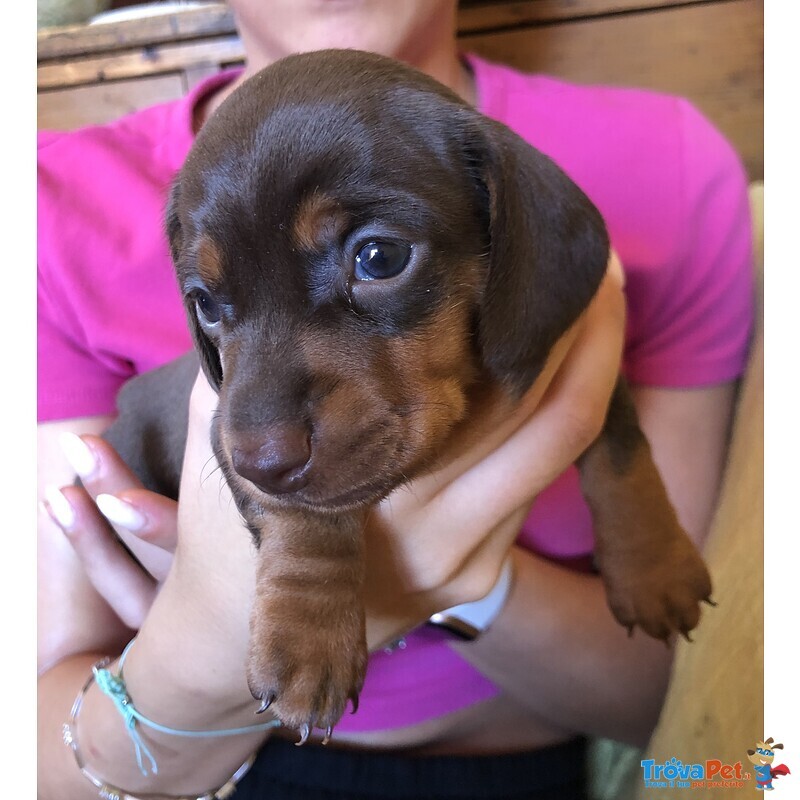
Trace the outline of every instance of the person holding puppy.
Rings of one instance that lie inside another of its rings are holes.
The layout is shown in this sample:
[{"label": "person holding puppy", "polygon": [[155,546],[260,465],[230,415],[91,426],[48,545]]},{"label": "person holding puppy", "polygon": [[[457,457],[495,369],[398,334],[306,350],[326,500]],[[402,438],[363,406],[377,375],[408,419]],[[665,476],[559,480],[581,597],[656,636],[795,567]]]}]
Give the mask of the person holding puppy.
[{"label": "person holding puppy", "polygon": [[[172,728],[207,732],[259,723],[244,675],[254,564],[249,536],[212,471],[208,427],[217,397],[202,377],[193,393],[180,505],[143,491],[98,434],[111,420],[114,394],[125,376],[165,362],[190,346],[160,226],[166,187],[204,121],[240,82],[286,54],[335,46],[372,50],[416,65],[550,154],[583,186],[606,217],[614,246],[626,268],[630,303],[624,363],[654,455],[684,526],[700,544],[709,524],[722,466],[735,379],[743,368],[749,330],[750,249],[744,175],[728,145],[688,104],[651,95],[584,88],[524,75],[456,52],[454,1],[329,3],[235,0],[234,9],[248,57],[244,73],[215,76],[183,100],[92,131],[43,136],[40,154],[42,212],[40,218],[41,473],[47,491],[40,533],[40,796],[90,798],[98,795],[61,740],[62,726],[98,658],[117,655],[138,630],[124,668],[127,688],[142,714]],[[574,507],[574,473],[567,469],[599,431],[623,350],[622,274],[616,260],[588,312],[559,344],[515,420],[446,473],[422,478],[375,509],[368,534],[367,615],[373,656],[359,713],[343,720],[326,749],[313,742],[298,751],[279,734],[255,730],[238,736],[191,739],[139,727],[158,764],[158,774],[142,775],[120,714],[94,684],[84,694],[75,730],[90,774],[134,794],[200,795],[226,783],[253,751],[260,755],[237,789],[240,797],[327,797],[434,796],[443,774],[453,797],[512,797],[581,796],[582,735],[603,735],[643,743],[655,722],[669,671],[670,654],[659,643],[628,635],[610,617],[598,576],[573,568],[589,550],[585,518]],[[422,625],[433,613],[490,594],[510,552],[514,577],[486,631],[466,645]],[[92,181],[64,167],[66,151],[81,154]],[[585,116],[582,132],[569,122],[579,110]],[[57,443],[65,443],[71,466],[64,466]],[[618,167],[629,166],[631,180],[619,181]],[[406,647],[382,648],[407,634]],[[118,547],[110,521],[131,552]],[[77,471],[86,489],[68,486]],[[613,131],[604,141],[588,131]],[[509,100],[525,96],[526,109]]]}]

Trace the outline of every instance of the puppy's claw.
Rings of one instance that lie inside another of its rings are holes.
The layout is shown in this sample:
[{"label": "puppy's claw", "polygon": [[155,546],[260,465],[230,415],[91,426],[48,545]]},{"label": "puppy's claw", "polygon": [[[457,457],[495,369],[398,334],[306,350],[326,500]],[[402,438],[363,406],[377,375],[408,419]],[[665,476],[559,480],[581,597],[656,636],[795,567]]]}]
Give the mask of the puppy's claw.
[{"label": "puppy's claw", "polygon": [[330,740],[333,730],[333,726],[328,726],[325,733],[324,737],[321,742],[322,745],[326,745]]},{"label": "puppy's claw", "polygon": [[352,704],[352,709],[351,714],[355,714],[357,712],[359,705],[359,696],[355,693],[351,693],[348,697]]},{"label": "puppy's claw", "polygon": [[628,634],[628,638],[632,638],[634,634],[635,625],[630,623],[627,627]]},{"label": "puppy's claw", "polygon": [[689,631],[685,630],[684,629],[681,633],[685,640],[690,643],[693,643],[694,640],[692,638]]},{"label": "puppy's claw", "polygon": [[703,601],[704,602],[713,607],[717,607],[718,604],[709,596],[709,597],[704,598]]},{"label": "puppy's claw", "polygon": [[310,727],[308,723],[301,725],[300,731],[301,737],[299,741],[295,743],[297,747],[304,745],[307,741],[309,737],[310,733]]},{"label": "puppy's claw", "polygon": [[275,701],[276,697],[275,693],[270,693],[262,698],[262,702],[260,708],[254,713],[260,714],[266,711],[272,704]]}]

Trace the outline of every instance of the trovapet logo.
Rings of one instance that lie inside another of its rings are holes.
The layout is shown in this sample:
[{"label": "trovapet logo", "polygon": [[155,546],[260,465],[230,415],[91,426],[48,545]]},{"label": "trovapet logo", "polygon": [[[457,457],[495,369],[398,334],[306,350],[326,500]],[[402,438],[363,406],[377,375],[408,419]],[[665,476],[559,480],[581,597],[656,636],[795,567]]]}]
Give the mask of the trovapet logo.
[{"label": "trovapet logo", "polygon": [[678,758],[673,758],[660,765],[651,759],[641,761],[644,783],[646,788],[671,788],[680,789],[703,788],[744,788],[751,777],[750,773],[745,771],[740,761],[733,764],[727,764],[717,759],[708,759],[704,762],[684,764]]},{"label": "trovapet logo", "polygon": [[746,770],[741,761],[730,764],[713,758],[701,762],[685,764],[676,758],[672,758],[663,763],[658,763],[653,759],[641,761],[644,785],[648,788],[691,789],[703,788],[724,789],[742,789],[753,786],[758,791],[774,791],[773,780],[791,774],[789,768],[784,764],[773,765],[776,750],[784,750],[784,744],[774,742],[772,736],[765,741],[757,741],[754,749],[747,750],[747,757],[752,767],[748,764]]}]

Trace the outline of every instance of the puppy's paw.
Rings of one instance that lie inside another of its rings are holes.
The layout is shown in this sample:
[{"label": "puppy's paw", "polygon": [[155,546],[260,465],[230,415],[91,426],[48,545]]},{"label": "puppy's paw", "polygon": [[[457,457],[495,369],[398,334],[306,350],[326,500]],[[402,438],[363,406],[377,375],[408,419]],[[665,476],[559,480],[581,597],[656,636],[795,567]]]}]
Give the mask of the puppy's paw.
[{"label": "puppy's paw", "polygon": [[679,633],[691,641],[689,634],[700,622],[700,602],[713,604],[710,598],[712,589],[710,575],[699,553],[683,531],[678,526],[671,536],[663,538],[664,543],[657,552],[620,552],[606,555],[601,565],[609,605],[616,619],[632,633],[636,625],[652,637],[666,641],[673,633]]},{"label": "puppy's paw", "polygon": [[274,599],[255,608],[251,623],[251,638],[247,672],[250,691],[260,704],[258,711],[269,709],[286,727],[298,730],[301,745],[315,728],[325,730],[325,741],[345,711],[349,700],[355,712],[365,675],[367,659],[363,612],[359,607],[333,610],[329,603],[319,616],[297,614],[292,601],[287,599]]}]

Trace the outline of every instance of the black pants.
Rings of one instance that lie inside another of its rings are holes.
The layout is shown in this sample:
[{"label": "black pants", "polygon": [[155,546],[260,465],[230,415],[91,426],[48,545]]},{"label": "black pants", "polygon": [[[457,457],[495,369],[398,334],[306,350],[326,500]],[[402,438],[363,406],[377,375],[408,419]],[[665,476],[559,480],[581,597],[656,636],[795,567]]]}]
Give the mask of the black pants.
[{"label": "black pants", "polygon": [[581,740],[530,752],[496,756],[455,756],[413,757],[392,752],[365,752],[310,745],[299,747],[285,740],[272,739],[265,745],[249,773],[240,784],[232,800],[480,800],[582,800],[586,799],[585,778],[585,743]]}]

